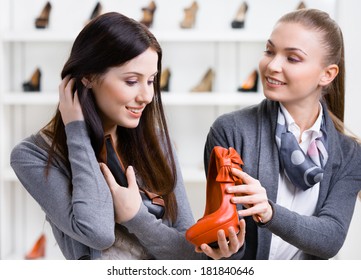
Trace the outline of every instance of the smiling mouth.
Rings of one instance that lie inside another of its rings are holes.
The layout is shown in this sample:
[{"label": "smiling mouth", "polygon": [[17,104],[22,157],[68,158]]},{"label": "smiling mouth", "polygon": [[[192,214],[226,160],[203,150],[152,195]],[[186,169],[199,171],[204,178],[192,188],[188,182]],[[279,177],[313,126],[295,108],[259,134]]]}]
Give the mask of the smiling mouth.
[{"label": "smiling mouth", "polygon": [[284,85],[287,84],[280,81],[276,80],[275,80],[271,78],[267,77],[266,79],[268,83],[275,85]]},{"label": "smiling mouth", "polygon": [[139,109],[126,107],[128,108],[126,109],[133,113],[138,114],[142,112],[143,108]]}]

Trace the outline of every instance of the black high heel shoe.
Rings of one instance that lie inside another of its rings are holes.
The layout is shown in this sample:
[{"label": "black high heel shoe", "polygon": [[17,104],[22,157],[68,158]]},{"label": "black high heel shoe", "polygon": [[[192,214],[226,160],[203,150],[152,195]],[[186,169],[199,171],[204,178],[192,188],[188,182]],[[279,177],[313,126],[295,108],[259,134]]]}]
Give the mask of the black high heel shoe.
[{"label": "black high heel shoe", "polygon": [[248,6],[246,2],[243,2],[239,8],[236,15],[234,20],[233,20],[231,24],[232,28],[236,29],[243,28],[245,24],[245,20],[247,9],[248,11]]},{"label": "black high heel shoe", "polygon": [[100,15],[102,12],[103,7],[102,6],[100,2],[97,2],[97,3],[92,12],[88,22]]},{"label": "black high heel shoe", "polygon": [[23,89],[25,92],[29,92],[40,91],[41,89],[41,72],[39,68],[37,68],[33,73],[29,81],[23,83]]},{"label": "black high heel shoe", "polygon": [[47,27],[48,27],[50,14],[52,6],[51,6],[50,2],[47,2],[45,6],[41,12],[41,14],[35,20],[35,27],[39,29],[43,29]]},{"label": "black high heel shoe", "polygon": [[257,92],[258,84],[258,72],[259,71],[255,70],[251,72],[251,73],[238,89],[239,92]]}]

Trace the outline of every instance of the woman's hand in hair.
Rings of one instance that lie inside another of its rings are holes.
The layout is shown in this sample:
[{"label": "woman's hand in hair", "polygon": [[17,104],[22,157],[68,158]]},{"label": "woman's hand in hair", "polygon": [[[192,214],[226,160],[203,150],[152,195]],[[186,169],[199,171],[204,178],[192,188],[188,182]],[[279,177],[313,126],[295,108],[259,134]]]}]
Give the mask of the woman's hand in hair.
[{"label": "woman's hand in hair", "polygon": [[196,248],[196,252],[203,253],[210,257],[214,259],[228,258],[239,251],[239,249],[243,246],[245,239],[245,234],[246,232],[244,219],[241,219],[239,223],[239,229],[236,230],[232,227],[229,228],[229,237],[227,241],[227,239],[224,230],[220,230],[217,232],[218,236],[218,248],[213,248],[206,244],[201,244],[200,248]]},{"label": "woman's hand in hair", "polygon": [[268,200],[267,193],[265,189],[258,180],[252,177],[246,173],[235,168],[232,168],[232,174],[242,180],[243,184],[230,187],[227,187],[227,192],[237,194],[230,200],[234,203],[243,205],[245,209],[238,211],[239,215],[243,217],[248,216],[252,216],[255,221],[262,223],[266,223],[271,220],[273,214],[273,210]]},{"label": "woman's hand in hair", "polygon": [[100,163],[100,167],[103,174],[111,192],[113,200],[115,215],[115,222],[119,224],[131,220],[136,215],[139,210],[142,201],[136,179],[133,167],[129,166],[126,171],[126,175],[128,183],[128,188],[120,186],[116,181],[113,175],[105,163]]},{"label": "woman's hand in hair", "polygon": [[64,125],[66,125],[71,122],[80,120],[84,120],[84,118],[79,100],[77,90],[73,95],[73,90],[75,79],[70,79],[70,77],[68,74],[62,81],[59,86],[59,110],[61,114]]}]

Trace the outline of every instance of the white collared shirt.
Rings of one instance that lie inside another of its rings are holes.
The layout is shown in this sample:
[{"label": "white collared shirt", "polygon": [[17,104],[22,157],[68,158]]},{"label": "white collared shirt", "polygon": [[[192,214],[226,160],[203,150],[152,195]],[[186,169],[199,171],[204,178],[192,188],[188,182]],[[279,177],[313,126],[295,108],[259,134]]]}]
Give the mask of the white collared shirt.
[{"label": "white collared shirt", "polygon": [[[282,206],[301,215],[310,216],[314,214],[319,194],[319,183],[312,187],[304,191],[294,186],[284,174],[281,170],[279,176],[279,180],[277,198],[277,204]],[[300,138],[300,129],[286,109],[282,104],[280,104],[282,112],[283,112],[288,130],[295,135],[296,139],[301,139],[300,148],[306,153],[311,142],[323,134],[320,130],[322,120],[323,112],[321,104],[319,114],[313,126],[303,132]],[[294,259],[303,259],[304,257],[302,251],[277,236],[272,234],[271,246],[270,248],[269,259],[281,259],[285,260]]]}]

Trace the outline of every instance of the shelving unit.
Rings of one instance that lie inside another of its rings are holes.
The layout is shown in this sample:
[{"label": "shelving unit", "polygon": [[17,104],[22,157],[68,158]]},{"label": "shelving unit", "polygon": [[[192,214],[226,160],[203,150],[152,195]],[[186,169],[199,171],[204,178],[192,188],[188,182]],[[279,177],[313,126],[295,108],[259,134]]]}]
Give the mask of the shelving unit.
[{"label": "shelving unit", "polygon": [[[179,29],[179,23],[183,18],[183,9],[193,2],[188,0],[175,1],[157,0],[157,6],[154,25],[151,29],[161,44],[163,51],[163,68],[169,67],[172,73],[170,83],[171,91],[162,94],[171,135],[175,143],[185,182],[194,214],[196,218],[203,214],[205,191],[205,178],[203,166],[203,146],[210,126],[218,115],[236,109],[258,103],[263,99],[262,93],[240,93],[235,90],[257,65],[266,41],[274,23],[280,15],[295,8],[299,0],[251,0],[249,4],[245,28],[241,30],[231,30],[230,23],[242,1],[230,0],[226,4],[221,0],[197,0],[200,7],[195,28],[190,30]],[[0,138],[0,259],[20,259],[30,247],[43,228],[48,234],[50,247],[47,258],[53,259],[62,258],[50,231],[49,225],[44,225],[44,215],[39,207],[21,186],[9,165],[9,157],[12,147],[22,139],[41,128],[52,116],[58,101],[57,87],[60,82],[60,72],[70,50],[71,45],[95,5],[96,1],[52,0],[51,24],[47,30],[35,30],[33,21],[47,1],[42,0],[0,0]],[[111,11],[121,12],[135,19],[141,19],[141,7],[146,6],[149,1],[143,0],[113,1],[103,0],[104,12]],[[215,69],[214,91],[205,93],[189,93],[190,89],[199,82],[203,74],[209,67]],[[34,69],[39,66],[42,70],[42,92],[22,93],[21,84],[28,79]],[[321,0],[316,3],[309,1],[313,5],[334,14],[337,1]]]}]

